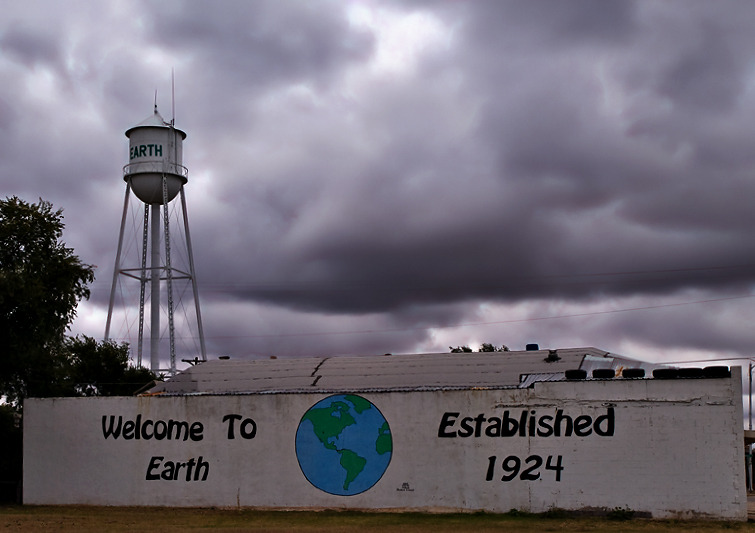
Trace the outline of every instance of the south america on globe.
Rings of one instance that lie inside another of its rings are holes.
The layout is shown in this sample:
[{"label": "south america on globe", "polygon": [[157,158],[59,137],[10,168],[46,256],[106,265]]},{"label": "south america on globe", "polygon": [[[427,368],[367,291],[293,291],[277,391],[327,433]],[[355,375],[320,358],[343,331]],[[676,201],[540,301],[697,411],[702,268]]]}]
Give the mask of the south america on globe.
[{"label": "south america on globe", "polygon": [[390,463],[393,446],[390,427],[380,411],[369,401],[358,395],[343,394],[330,396],[318,402],[303,415],[296,432],[296,455],[303,474],[312,485],[325,492],[336,495],[355,495],[370,489],[380,480]]}]

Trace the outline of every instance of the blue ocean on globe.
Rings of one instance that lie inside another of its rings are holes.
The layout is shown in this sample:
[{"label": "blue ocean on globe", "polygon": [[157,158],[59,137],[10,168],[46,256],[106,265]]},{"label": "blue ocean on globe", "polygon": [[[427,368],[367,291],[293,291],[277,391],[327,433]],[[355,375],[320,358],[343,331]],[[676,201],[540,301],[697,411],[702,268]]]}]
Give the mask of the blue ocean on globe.
[{"label": "blue ocean on globe", "polygon": [[325,398],[310,408],[301,419],[296,435],[296,453],[301,470],[310,483],[321,490],[334,495],[355,495],[370,489],[379,481],[390,463],[392,452],[392,439],[389,426],[382,414],[372,403],[360,396],[341,394]]}]

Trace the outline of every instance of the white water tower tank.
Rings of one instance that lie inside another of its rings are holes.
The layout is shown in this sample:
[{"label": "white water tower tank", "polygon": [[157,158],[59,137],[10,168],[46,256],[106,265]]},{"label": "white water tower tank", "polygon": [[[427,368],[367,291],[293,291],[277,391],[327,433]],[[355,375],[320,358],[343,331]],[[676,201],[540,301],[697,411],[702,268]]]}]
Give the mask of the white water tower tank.
[{"label": "white water tower tank", "polygon": [[182,164],[182,142],[186,138],[186,134],[165,121],[155,108],[153,115],[126,131],[125,135],[129,138],[129,164],[124,166],[124,181],[130,183],[131,189],[138,198],[146,204],[166,204],[163,188],[163,177],[166,177],[167,202],[169,202],[179,193],[181,186],[187,183],[188,170]]}]

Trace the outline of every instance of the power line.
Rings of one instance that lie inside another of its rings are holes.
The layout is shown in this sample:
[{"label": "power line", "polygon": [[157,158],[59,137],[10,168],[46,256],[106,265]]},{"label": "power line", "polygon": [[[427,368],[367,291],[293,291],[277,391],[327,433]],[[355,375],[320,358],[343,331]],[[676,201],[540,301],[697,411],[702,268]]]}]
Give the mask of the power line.
[{"label": "power line", "polygon": [[449,325],[393,328],[340,331],[264,334],[206,336],[206,338],[217,339],[270,338],[309,337],[323,336],[373,334],[390,333],[410,331],[420,331],[506,324],[522,323],[573,318],[639,311],[692,305],[751,298],[755,295],[744,295],[673,303],[630,307],[617,309],[593,311],[576,313],[494,321],[474,322]]},{"label": "power line", "polygon": [[[346,291],[370,289],[383,291],[388,290],[421,290],[466,287],[473,289],[484,287],[494,288],[524,284],[531,286],[544,285],[552,285],[559,281],[567,281],[570,285],[579,284],[610,283],[610,280],[624,276],[634,276],[616,283],[646,283],[669,279],[668,275],[677,274],[703,273],[708,272],[717,276],[723,276],[734,270],[755,270],[755,264],[733,265],[687,268],[656,269],[596,272],[565,274],[521,275],[507,275],[505,283],[492,283],[457,282],[458,278],[451,280],[438,279],[429,284],[419,284],[412,280],[404,282],[389,283],[372,280],[340,281],[325,282],[317,281],[308,282],[286,281],[227,283],[202,282],[202,292],[219,293],[231,293],[235,291],[294,293],[299,292]],[[660,275],[661,277],[647,277]],[[601,277],[607,281],[600,281]]]}]

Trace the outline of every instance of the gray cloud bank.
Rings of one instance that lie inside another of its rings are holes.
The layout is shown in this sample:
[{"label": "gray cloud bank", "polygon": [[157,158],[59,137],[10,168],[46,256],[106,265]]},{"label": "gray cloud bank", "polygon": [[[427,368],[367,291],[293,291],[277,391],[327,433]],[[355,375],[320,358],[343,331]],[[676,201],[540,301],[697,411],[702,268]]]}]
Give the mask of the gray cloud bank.
[{"label": "gray cloud bank", "polygon": [[[446,348],[448,338],[511,343],[514,348],[539,337],[559,346],[580,343],[615,351],[640,347],[676,353],[706,351],[724,356],[748,356],[753,339],[745,319],[753,313],[749,296],[755,275],[754,223],[755,169],[751,123],[755,115],[754,6],[747,2],[558,1],[494,2],[134,2],[6,3],[0,38],[0,191],[33,200],[40,196],[65,209],[68,241],[85,261],[100,265],[90,310],[106,307],[123,193],[120,168],[126,161],[123,131],[149,114],[156,86],[161,112],[170,116],[170,68],[176,68],[176,123],[189,134],[183,150],[190,173],[187,197],[211,350],[235,355],[393,352]],[[543,323],[535,318],[565,316]]]}]

